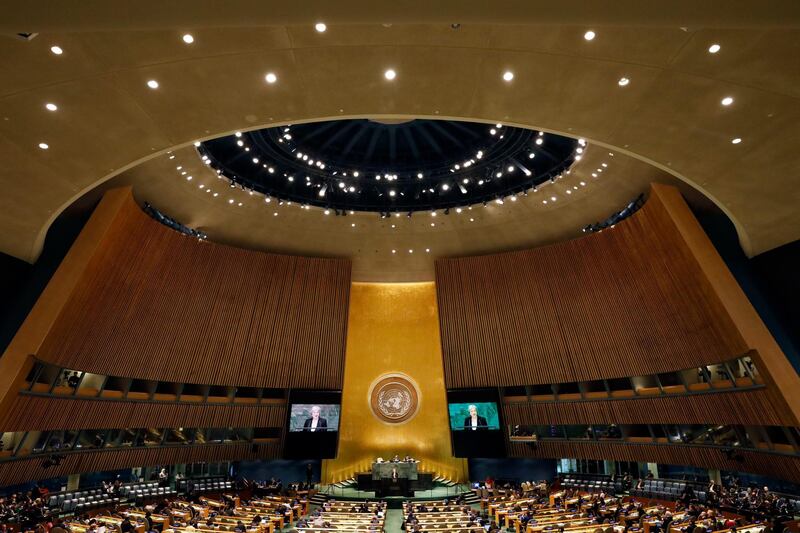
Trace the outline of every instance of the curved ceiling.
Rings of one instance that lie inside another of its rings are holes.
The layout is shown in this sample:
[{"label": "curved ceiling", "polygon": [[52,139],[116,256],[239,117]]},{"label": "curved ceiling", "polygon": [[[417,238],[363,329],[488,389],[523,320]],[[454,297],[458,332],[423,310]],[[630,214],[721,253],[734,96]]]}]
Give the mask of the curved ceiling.
[{"label": "curved ceiling", "polygon": [[147,203],[188,227],[202,231],[210,240],[244,248],[303,255],[350,258],[353,262],[353,281],[409,282],[434,280],[434,259],[528,248],[580,237],[584,226],[604,220],[642,193],[646,194],[652,181],[676,185],[696,204],[704,202],[701,195],[669,174],[634,158],[589,144],[578,161],[560,178],[528,192],[506,197],[502,204],[495,201],[468,207],[417,213],[411,217],[397,212],[385,219],[376,213],[356,212],[347,216],[335,216],[332,211],[321,208],[305,209],[302,204],[278,200],[251,190],[233,186],[202,161],[196,148],[190,145],[153,158],[104,183],[86,195],[82,204],[90,204],[110,187],[131,186],[138,203]]},{"label": "curved ceiling", "polygon": [[[254,27],[244,23],[248,4],[233,4],[221,18],[202,1],[190,14],[193,43],[182,41],[186,28],[137,30],[108,26],[107,11],[91,1],[68,14],[50,10],[38,14],[33,3],[2,22],[5,29],[27,11],[26,26],[8,31],[42,31],[29,42],[10,35],[0,38],[0,153],[4,194],[0,198],[0,250],[30,261],[38,256],[48,225],[70,203],[100,183],[144,161],[198,141],[242,130],[331,118],[446,118],[494,122],[586,138],[590,144],[634,157],[691,184],[712,199],[735,222],[744,250],[753,255],[799,238],[800,230],[797,139],[800,132],[800,71],[795,60],[800,48],[796,11],[789,2],[769,3],[754,14],[730,5],[713,28],[713,9],[702,8],[691,18],[686,3],[661,8],[637,3],[627,15],[613,10],[586,22],[596,8],[580,11],[571,3],[541,11],[548,24],[473,24],[483,13],[447,2],[432,16],[384,18],[382,23],[351,24],[365,19],[344,20],[352,8],[330,18],[326,33],[315,32],[313,24],[324,10],[300,25]],[[170,21],[179,7],[142,0],[129,15],[129,28],[155,27],[147,21]],[[516,14],[517,21],[532,21],[542,3],[500,2],[486,20]],[[305,6],[283,5],[280,20],[305,21]],[[551,218],[568,217],[565,204],[554,206]],[[62,27],[113,31],[56,31],[60,19]],[[699,24],[679,27],[676,21],[684,16]],[[391,67],[397,76],[389,82],[382,74]],[[423,2],[403,2],[404,8],[423,6]],[[583,37],[590,28],[597,34],[591,41]],[[755,26],[779,22],[783,29]],[[265,74],[274,73],[276,83],[266,83]],[[710,44],[720,44],[718,53],[709,53]],[[64,52],[58,56],[50,51],[56,44]],[[505,72],[513,72],[512,81],[502,79]],[[461,25],[442,24],[447,17]],[[633,195],[624,195],[615,210]],[[720,102],[731,96],[731,106]]]},{"label": "curved ceiling", "polygon": [[585,141],[521,128],[451,120],[408,120],[391,122],[361,119],[314,122],[263,129],[205,141],[198,146],[202,159],[233,187],[253,190],[273,198],[333,210],[337,216],[359,211],[380,212],[384,217],[399,212],[412,216],[415,211],[457,208],[498,200],[560,178],[584,150]]}]

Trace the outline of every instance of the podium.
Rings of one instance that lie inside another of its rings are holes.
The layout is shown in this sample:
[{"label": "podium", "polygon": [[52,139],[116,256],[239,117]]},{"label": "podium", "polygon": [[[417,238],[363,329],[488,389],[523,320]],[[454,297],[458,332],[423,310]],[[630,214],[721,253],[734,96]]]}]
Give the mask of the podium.
[{"label": "podium", "polygon": [[418,479],[418,462],[387,462],[377,463],[378,462],[372,464],[372,480],[391,479],[393,470],[397,469],[397,477],[403,479],[414,480]]},{"label": "podium", "polygon": [[[433,473],[419,473],[418,468],[418,462],[391,462],[373,463],[371,472],[357,474],[357,485],[359,490],[366,491],[374,491],[377,497],[398,496],[413,497],[416,490],[430,490],[433,485]],[[397,472],[397,478],[393,477],[392,473],[395,468]]]}]

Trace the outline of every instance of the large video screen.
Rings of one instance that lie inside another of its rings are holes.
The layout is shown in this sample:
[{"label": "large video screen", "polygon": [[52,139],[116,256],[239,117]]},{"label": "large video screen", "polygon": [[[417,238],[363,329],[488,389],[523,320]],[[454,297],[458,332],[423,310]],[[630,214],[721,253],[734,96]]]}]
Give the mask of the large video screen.
[{"label": "large video screen", "polygon": [[283,456],[287,459],[312,459],[335,458],[337,449],[341,415],[341,391],[335,391],[294,389],[289,392],[286,426],[288,430],[285,441]]},{"label": "large video screen", "polygon": [[451,431],[457,431],[462,430],[469,431],[492,430],[499,430],[500,426],[497,403],[493,402],[475,402],[471,403],[450,403],[448,406]]},{"label": "large video screen", "polygon": [[503,457],[505,453],[505,442],[504,433],[501,429],[502,425],[502,413],[499,408],[500,404],[499,391],[495,388],[490,389],[452,389],[447,391],[448,411],[450,422],[451,438],[453,453],[455,457]]},{"label": "large video screen", "polygon": [[338,431],[339,425],[340,409],[340,405],[336,404],[292,404],[290,408],[289,432],[303,432],[312,433],[333,432]]}]

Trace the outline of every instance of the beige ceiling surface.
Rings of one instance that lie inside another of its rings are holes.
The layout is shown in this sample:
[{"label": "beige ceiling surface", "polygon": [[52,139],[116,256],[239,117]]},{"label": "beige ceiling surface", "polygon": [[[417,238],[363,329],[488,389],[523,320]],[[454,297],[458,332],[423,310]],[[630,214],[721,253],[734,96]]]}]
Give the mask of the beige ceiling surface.
[{"label": "beige ceiling surface", "polygon": [[[188,145],[193,141],[242,129],[331,117],[443,117],[495,121],[585,137],[598,155],[612,151],[653,165],[697,187],[722,208],[736,224],[744,250],[753,255],[799,238],[800,230],[800,152],[797,145],[800,138],[800,35],[790,9],[777,28],[763,27],[769,21],[738,12],[744,29],[666,26],[614,26],[604,19],[593,42],[582,39],[588,25],[533,24],[499,25],[463,23],[457,31],[442,23],[333,24],[322,34],[315,32],[311,15],[306,25],[214,28],[195,23],[193,45],[180,41],[185,28],[132,31],[62,32],[44,30],[29,43],[9,36],[0,38],[0,250],[30,261],[37,257],[50,222],[71,202],[104,180],[152,157],[154,162],[121,179],[136,180],[137,194],[213,234],[225,224],[254,229],[250,238],[245,231],[222,231],[220,238],[260,248],[256,240],[270,231],[262,218],[222,210],[221,201],[206,210],[189,209],[209,200],[192,198],[174,174],[166,174],[165,152]],[[540,237],[519,237],[539,211],[506,217],[521,222],[485,223],[497,242],[485,240],[474,249],[493,249],[563,238],[566,227],[598,219],[601,211],[619,207],[658,172],[633,160],[619,163],[619,179],[587,187],[583,197],[547,206],[547,218],[535,220]],[[359,235],[365,249],[386,249],[383,231]],[[476,238],[471,230],[449,231],[447,242],[466,244]],[[297,219],[296,235],[328,230],[317,220],[306,227]],[[270,245],[292,251],[297,245],[276,238]],[[559,235],[544,230],[552,220],[563,221]],[[320,253],[342,255],[334,239]],[[399,73],[390,84],[381,75],[389,66]],[[279,82],[270,86],[263,81],[266,72],[276,72]],[[422,245],[415,230],[407,232],[408,244]],[[510,84],[500,78],[506,68],[516,73]],[[708,54],[707,47],[715,42],[723,46],[718,54]],[[724,22],[730,26],[737,9],[728,9]],[[157,91],[146,88],[149,78],[161,83]],[[729,107],[719,105],[725,95],[736,99]],[[49,50],[55,43],[65,50],[56,57]],[[626,88],[616,84],[623,75],[632,81]],[[57,103],[59,111],[45,111],[46,102]],[[325,224],[352,224],[350,217]],[[443,242],[439,253],[456,253]],[[39,150],[39,142],[49,143],[49,150]],[[530,10],[518,19],[530,21]]]},{"label": "beige ceiling surface", "polygon": [[569,174],[515,199],[506,198],[502,204],[491,202],[444,213],[417,212],[410,218],[403,214],[382,220],[376,213],[359,213],[338,217],[319,208],[304,209],[297,203],[280,204],[272,198],[268,203],[263,195],[232,187],[201,161],[193,146],[160,156],[129,170],[93,191],[96,198],[109,187],[131,185],[139,203],[147,202],[185,225],[205,231],[211,240],[246,248],[304,255],[347,257],[353,259],[353,279],[357,281],[425,281],[434,279],[434,260],[439,257],[461,256],[532,247],[582,236],[582,227],[605,219],[642,193],[648,193],[649,183],[656,182],[680,185],[690,197],[698,194],[672,176],[636,159],[597,147],[588,146],[581,161],[574,164]]}]

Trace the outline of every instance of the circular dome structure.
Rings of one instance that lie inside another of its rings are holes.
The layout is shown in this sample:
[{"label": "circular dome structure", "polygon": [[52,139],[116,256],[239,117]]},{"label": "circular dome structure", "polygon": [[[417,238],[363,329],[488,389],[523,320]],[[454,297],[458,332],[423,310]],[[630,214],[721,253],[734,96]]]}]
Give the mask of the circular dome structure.
[{"label": "circular dome structure", "polygon": [[342,211],[369,211],[383,214],[452,208],[496,200],[534,188],[545,181],[557,179],[580,155],[584,143],[571,138],[497,124],[423,119],[398,121],[386,120],[351,119],[289,125],[258,130],[206,141],[199,146],[200,157],[233,186],[253,190],[278,199]]}]

